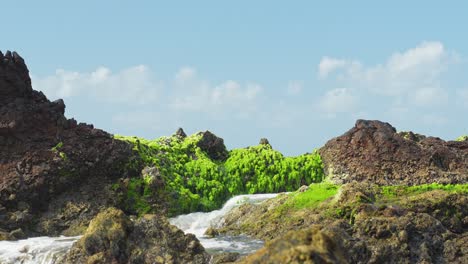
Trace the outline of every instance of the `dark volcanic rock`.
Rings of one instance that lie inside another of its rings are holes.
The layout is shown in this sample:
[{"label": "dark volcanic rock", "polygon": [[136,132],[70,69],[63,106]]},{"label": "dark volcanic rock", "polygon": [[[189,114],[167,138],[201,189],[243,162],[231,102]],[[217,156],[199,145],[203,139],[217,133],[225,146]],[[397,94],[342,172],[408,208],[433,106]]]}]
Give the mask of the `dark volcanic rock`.
[{"label": "dark volcanic rock", "polygon": [[84,235],[72,248],[66,258],[65,263],[200,263],[208,263],[210,258],[194,235],[190,234],[186,235],[176,227],[172,225],[163,217],[152,215],[146,215],[137,220],[132,221],[120,210],[113,208],[108,208],[93,219]]},{"label": "dark volcanic rock", "polygon": [[260,145],[270,145],[270,144],[267,138],[261,138],[259,142]]},{"label": "dark volcanic rock", "polygon": [[223,139],[218,137],[214,134],[209,131],[205,131],[207,132],[200,132],[201,138],[197,145],[199,147],[208,154],[208,155],[211,159],[216,160],[222,161],[226,160],[229,154],[224,144],[224,140]]},{"label": "dark volcanic rock", "polygon": [[106,188],[115,178],[124,176],[123,164],[133,157],[133,151],[127,143],[114,140],[111,135],[101,130],[94,129],[92,125],[79,124],[73,119],[68,119],[64,116],[65,106],[63,100],[50,102],[43,93],[33,90],[28,71],[23,59],[16,53],[7,52],[0,61],[0,224],[0,228],[9,231],[21,228],[27,233],[36,232],[40,234],[58,234],[75,223],[89,221],[102,207],[112,203],[112,195],[108,195]]},{"label": "dark volcanic rock", "polygon": [[182,139],[186,138],[187,136],[185,132],[182,128],[178,128],[178,129],[175,134],[177,136]]},{"label": "dark volcanic rock", "polygon": [[353,128],[341,136],[328,141],[319,151],[325,166],[325,172],[332,181],[338,183],[350,182],[354,180],[361,181],[367,180],[381,185],[406,184],[410,185],[436,182],[441,183],[466,183],[468,179],[468,142],[444,141],[438,138],[423,136],[411,133],[397,133],[395,128],[386,122],[358,120]]}]

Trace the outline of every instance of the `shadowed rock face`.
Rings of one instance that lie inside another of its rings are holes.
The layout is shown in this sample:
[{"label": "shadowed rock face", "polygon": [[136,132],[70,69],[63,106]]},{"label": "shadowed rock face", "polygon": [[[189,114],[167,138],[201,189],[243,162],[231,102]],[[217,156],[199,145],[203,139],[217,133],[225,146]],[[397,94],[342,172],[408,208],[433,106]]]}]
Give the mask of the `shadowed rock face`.
[{"label": "shadowed rock face", "polygon": [[136,220],[132,221],[120,210],[113,208],[109,208],[96,216],[91,222],[84,235],[72,248],[66,257],[65,263],[184,263],[203,264],[209,262],[210,257],[205,251],[203,247],[194,235],[190,234],[186,235],[176,227],[170,224],[164,217],[153,215],[146,215]]},{"label": "shadowed rock face", "polygon": [[0,53],[0,223],[0,230],[9,231],[20,228],[28,232],[43,234],[57,234],[66,229],[75,221],[89,220],[103,204],[112,203],[112,197],[105,193],[104,185],[112,179],[123,175],[122,166],[133,154],[130,146],[123,142],[114,140],[110,134],[86,124],[79,124],[73,119],[68,119],[64,116],[65,106],[63,100],[50,102],[43,93],[32,89],[29,73],[24,61],[17,53],[6,52],[5,56]]},{"label": "shadowed rock face", "polygon": [[468,179],[468,142],[445,141],[435,137],[411,136],[413,133],[407,134],[398,133],[390,124],[378,121],[358,120],[353,128],[344,134],[329,141],[319,151],[325,166],[325,172],[332,181],[338,183],[344,183],[354,181],[371,181],[380,185],[406,184],[410,185],[436,182],[441,183],[466,183]]},{"label": "shadowed rock face", "polygon": [[209,131],[205,131],[207,132],[201,132],[201,139],[197,144],[197,146],[207,153],[210,158],[214,160],[225,161],[228,157],[229,154],[224,144],[224,140],[222,138],[218,137]]}]

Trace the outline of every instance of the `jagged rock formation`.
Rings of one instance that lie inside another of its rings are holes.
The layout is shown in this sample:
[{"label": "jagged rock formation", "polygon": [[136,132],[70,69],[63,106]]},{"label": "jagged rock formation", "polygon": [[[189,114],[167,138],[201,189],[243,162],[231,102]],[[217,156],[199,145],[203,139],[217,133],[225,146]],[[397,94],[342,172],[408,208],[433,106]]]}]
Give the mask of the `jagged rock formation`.
[{"label": "jagged rock formation", "polygon": [[108,208],[93,219],[84,235],[73,247],[66,257],[65,263],[184,263],[203,264],[209,262],[210,257],[205,251],[203,247],[193,234],[186,235],[180,230],[174,226],[170,225],[167,219],[160,216],[152,215],[146,215],[137,220],[133,221],[120,210],[113,208]]},{"label": "jagged rock formation", "polygon": [[270,144],[267,138],[261,138],[259,142],[259,145],[270,145]]},{"label": "jagged rock formation", "polygon": [[224,140],[209,131],[205,131],[200,133],[201,137],[201,139],[197,144],[197,146],[201,148],[202,150],[206,152],[209,157],[214,160],[225,161],[228,157],[229,154],[224,144]]},{"label": "jagged rock formation", "polygon": [[182,128],[178,128],[178,129],[175,134],[177,136],[181,139],[183,139],[187,137],[187,136],[185,132]]},{"label": "jagged rock formation", "polygon": [[111,135],[90,125],[78,123],[73,119],[68,119],[64,116],[65,106],[63,100],[50,102],[43,93],[33,90],[28,70],[22,58],[15,52],[6,52],[5,56],[0,53],[0,218],[0,231],[7,232],[21,228],[27,234],[58,234],[73,226],[85,228],[87,222],[101,209],[113,203],[107,187],[112,180],[128,173],[123,170],[124,164],[134,157],[131,147],[127,143],[114,140]]},{"label": "jagged rock formation", "polygon": [[353,128],[344,134],[329,141],[319,151],[325,166],[325,172],[332,181],[338,183],[350,182],[354,180],[359,181],[370,181],[380,185],[388,185],[401,184],[410,185],[436,182],[441,183],[466,183],[468,179],[468,141],[446,141],[433,137],[426,137],[409,132],[405,133],[397,133],[395,128],[386,122],[358,120]]}]

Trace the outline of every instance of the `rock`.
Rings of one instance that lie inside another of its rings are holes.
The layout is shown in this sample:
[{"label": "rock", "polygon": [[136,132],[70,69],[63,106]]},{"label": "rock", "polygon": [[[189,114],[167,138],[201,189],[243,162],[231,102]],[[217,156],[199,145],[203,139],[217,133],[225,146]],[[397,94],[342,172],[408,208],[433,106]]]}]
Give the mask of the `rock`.
[{"label": "rock", "polygon": [[240,258],[240,254],[239,253],[231,252],[224,252],[222,253],[213,255],[211,260],[210,263],[210,264],[214,264],[231,263],[235,262]]},{"label": "rock", "polygon": [[186,134],[182,128],[178,128],[178,129],[175,134],[175,135],[181,139],[185,139],[187,136]]},{"label": "rock", "polygon": [[298,190],[298,192],[304,192],[308,190],[309,188],[310,187],[306,185],[302,185]]},{"label": "rock", "polygon": [[267,145],[271,146],[267,138],[261,138],[259,144],[262,145]]},{"label": "rock", "polygon": [[137,157],[128,143],[114,140],[112,135],[88,125],[77,125],[75,120],[64,117],[65,103],[60,99],[51,103],[43,93],[33,90],[28,69],[23,60],[17,53],[7,51],[0,62],[0,150],[0,205],[4,208],[0,214],[0,226],[8,232],[20,228],[27,234],[58,235],[70,228],[82,230],[97,213],[106,206],[118,206],[110,187],[118,178],[140,173],[141,167],[132,171],[123,166]]},{"label": "rock", "polygon": [[[399,263],[464,263],[468,257],[468,252],[463,245],[467,240],[468,220],[467,195],[463,192],[454,192],[435,190],[410,194],[398,194],[387,199],[380,186],[367,182],[352,182],[342,186],[334,198],[325,201],[317,207],[296,209],[290,203],[293,196],[281,196],[266,201],[260,204],[244,205],[233,209],[225,215],[221,224],[216,230],[220,234],[243,234],[267,241],[265,248],[246,258],[243,263],[341,263],[340,260],[310,260],[316,251],[323,253],[329,252],[328,247],[317,249],[314,245],[314,234],[324,232],[330,241],[338,245],[342,256],[350,263]],[[311,227],[319,228],[312,232]]]},{"label": "rock", "polygon": [[93,219],[85,233],[79,241],[75,243],[65,259],[64,263],[193,263],[200,264],[209,262],[209,256],[194,235],[186,235],[180,230],[174,226],[170,225],[167,219],[160,216],[152,215],[146,215],[139,219],[132,221],[120,210],[113,208],[108,208]]},{"label": "rock", "polygon": [[209,131],[205,131],[207,132],[200,132],[199,135],[201,135],[201,139],[198,141],[197,146],[201,148],[202,150],[206,152],[209,157],[214,160],[225,161],[228,157],[228,152],[225,145],[224,146],[224,141],[223,139],[218,137]]},{"label": "rock", "polygon": [[208,227],[204,234],[204,235],[211,238],[218,236],[219,236],[219,231],[216,229],[212,227]]},{"label": "rock", "polygon": [[468,179],[468,142],[444,141],[438,138],[426,137],[409,132],[399,133],[390,124],[378,121],[358,120],[353,128],[344,134],[327,142],[319,151],[322,158],[327,176],[332,181],[340,184],[354,181],[369,181],[381,185],[414,185],[428,183],[466,183]]},{"label": "rock", "polygon": [[331,230],[327,230],[320,226],[316,225],[308,229],[297,231],[292,231],[281,237],[270,242],[262,249],[240,261],[240,263],[247,263],[251,264],[258,263],[276,263],[280,264],[285,263],[317,263],[344,264],[348,263],[349,257],[341,242],[343,241],[342,234]]}]

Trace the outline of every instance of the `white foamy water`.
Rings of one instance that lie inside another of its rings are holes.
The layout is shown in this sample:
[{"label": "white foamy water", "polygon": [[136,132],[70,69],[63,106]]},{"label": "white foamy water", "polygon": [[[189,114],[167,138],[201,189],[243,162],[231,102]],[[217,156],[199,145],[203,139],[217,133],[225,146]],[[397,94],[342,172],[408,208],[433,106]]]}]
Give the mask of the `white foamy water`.
[{"label": "white foamy water", "polygon": [[[209,238],[203,235],[209,226],[219,226],[222,222],[223,216],[235,207],[245,203],[259,203],[265,200],[277,196],[277,194],[256,194],[254,195],[242,195],[234,197],[227,201],[222,209],[206,213],[193,213],[176,217],[170,219],[171,224],[175,225],[181,229],[186,233],[194,233],[208,252],[237,252],[241,254],[247,254],[259,249],[263,246],[263,241],[250,238],[246,236],[221,236],[214,238]],[[67,237],[62,236],[60,237],[38,237],[15,241],[0,241],[0,264],[52,264],[59,263],[72,246],[81,236]]]},{"label": "white foamy water", "polygon": [[170,223],[178,227],[186,233],[192,233],[197,237],[208,252],[237,252],[243,254],[247,254],[257,250],[263,246],[263,241],[250,238],[246,236],[221,236],[214,238],[209,238],[204,235],[205,231],[211,226],[216,227],[220,226],[223,220],[223,216],[227,214],[232,209],[243,204],[248,203],[253,204],[263,202],[264,200],[276,197],[279,194],[254,194],[252,195],[240,195],[232,198],[226,202],[222,209],[204,213],[200,212],[183,215],[178,216],[170,219]]},{"label": "white foamy water", "polygon": [[0,241],[0,264],[54,264],[61,260],[71,247],[81,236],[73,237],[66,237],[62,236],[60,237],[38,237],[15,241]]}]

